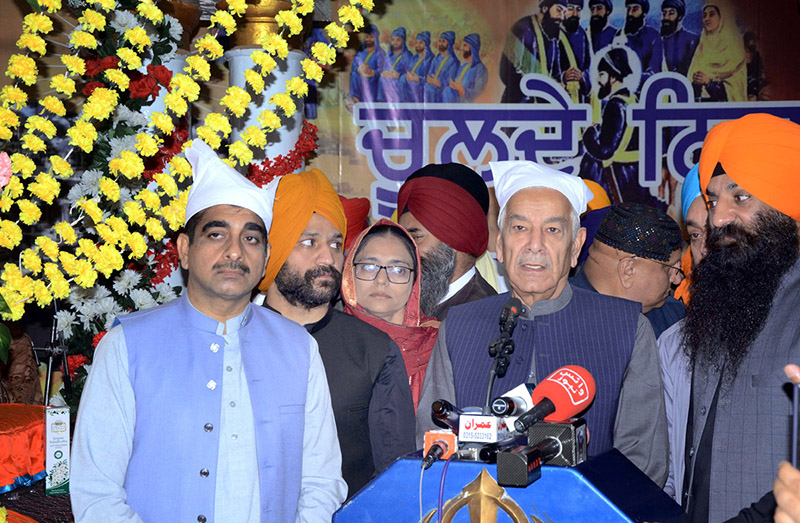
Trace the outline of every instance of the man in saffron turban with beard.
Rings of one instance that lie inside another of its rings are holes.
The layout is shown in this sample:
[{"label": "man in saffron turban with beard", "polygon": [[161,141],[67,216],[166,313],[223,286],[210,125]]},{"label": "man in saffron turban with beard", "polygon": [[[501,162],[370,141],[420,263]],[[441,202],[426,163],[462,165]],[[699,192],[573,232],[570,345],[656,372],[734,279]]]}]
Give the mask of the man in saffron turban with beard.
[{"label": "man in saffron turban with beard", "polygon": [[330,303],[339,293],[344,259],[343,248],[347,227],[343,206],[334,188],[321,171],[312,171],[282,176],[275,196],[274,217],[270,237],[272,251],[260,289],[266,293],[266,307],[303,326],[318,343],[330,390],[332,406],[342,453],[342,475],[348,486],[348,497],[352,496],[375,475],[390,465],[397,457],[414,450],[414,410],[404,362],[398,346],[383,332],[356,318],[334,309]]},{"label": "man in saffron turban with beard", "polygon": [[800,125],[766,114],[752,114],[714,126],[705,139],[700,160],[700,184],[709,204],[707,255],[694,271],[693,291],[685,322],[685,347],[693,368],[692,396],[688,419],[684,499],[689,521],[721,521],[736,517],[740,521],[772,520],[775,503],[771,490],[775,470],[790,454],[790,428],[791,397],[785,393],[784,364],[800,361],[800,267],[798,256],[800,249],[800,200],[797,190],[800,173]]}]

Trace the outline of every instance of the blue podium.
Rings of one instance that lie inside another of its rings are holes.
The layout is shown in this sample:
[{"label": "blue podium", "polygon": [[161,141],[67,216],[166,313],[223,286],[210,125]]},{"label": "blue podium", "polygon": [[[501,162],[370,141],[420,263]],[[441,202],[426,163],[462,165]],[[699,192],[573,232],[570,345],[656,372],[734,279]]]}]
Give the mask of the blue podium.
[{"label": "blue podium", "polygon": [[[589,460],[574,468],[543,466],[540,479],[525,488],[501,487],[496,482],[496,465],[470,461],[452,461],[447,469],[443,493],[443,521],[456,523],[467,522],[561,523],[582,521],[602,523],[657,521],[666,523],[678,520],[682,510],[677,504],[615,449],[607,453]],[[421,459],[402,458],[373,480],[340,508],[333,518],[334,523],[355,522],[363,523],[414,522],[436,522],[439,493],[444,462],[439,461],[421,475]],[[420,510],[420,479],[422,493]]]}]

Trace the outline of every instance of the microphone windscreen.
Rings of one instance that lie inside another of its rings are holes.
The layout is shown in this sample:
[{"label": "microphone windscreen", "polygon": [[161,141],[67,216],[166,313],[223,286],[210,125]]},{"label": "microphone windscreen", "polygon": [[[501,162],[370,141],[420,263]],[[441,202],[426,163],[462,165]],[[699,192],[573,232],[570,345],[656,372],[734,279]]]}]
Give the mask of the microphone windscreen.
[{"label": "microphone windscreen", "polygon": [[520,299],[515,297],[511,297],[506,303],[504,307],[506,309],[513,313],[516,317],[524,311],[524,306]]},{"label": "microphone windscreen", "polygon": [[536,404],[546,398],[550,399],[555,407],[555,411],[543,419],[548,422],[563,422],[576,416],[588,408],[594,399],[596,390],[595,382],[589,371],[579,365],[567,365],[556,370],[536,386],[532,393],[532,401]]}]

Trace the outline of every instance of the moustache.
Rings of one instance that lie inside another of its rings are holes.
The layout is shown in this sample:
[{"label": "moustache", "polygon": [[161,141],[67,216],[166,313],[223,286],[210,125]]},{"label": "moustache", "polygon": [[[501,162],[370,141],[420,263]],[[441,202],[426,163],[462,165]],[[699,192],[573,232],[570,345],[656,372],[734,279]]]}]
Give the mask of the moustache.
[{"label": "moustache", "polygon": [[741,250],[755,241],[755,235],[739,224],[730,223],[720,227],[715,227],[708,231],[706,242],[707,250],[711,252],[726,248],[730,249]]},{"label": "moustache", "polygon": [[544,268],[548,269],[551,267],[551,263],[549,259],[545,258],[540,258],[536,256],[532,256],[520,255],[516,261],[516,265],[519,266],[525,265],[527,264],[540,265]]},{"label": "moustache", "polygon": [[321,266],[310,270],[306,272],[305,277],[307,281],[312,281],[322,276],[330,276],[334,278],[334,280],[339,280],[341,277],[341,272],[331,265],[326,266]]},{"label": "moustache", "polygon": [[221,270],[228,269],[239,270],[246,274],[250,274],[250,268],[243,262],[236,260],[232,260],[230,261],[224,262],[216,264],[211,268],[214,270]]}]

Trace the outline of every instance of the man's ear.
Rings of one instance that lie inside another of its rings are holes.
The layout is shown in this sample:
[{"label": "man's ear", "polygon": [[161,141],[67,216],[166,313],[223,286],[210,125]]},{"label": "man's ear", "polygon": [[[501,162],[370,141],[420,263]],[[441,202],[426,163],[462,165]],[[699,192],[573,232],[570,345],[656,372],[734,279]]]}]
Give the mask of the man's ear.
[{"label": "man's ear", "polygon": [[189,251],[189,245],[190,243],[188,235],[184,233],[180,233],[177,239],[177,247],[180,263],[182,268],[188,271]]},{"label": "man's ear", "polygon": [[263,279],[266,274],[266,269],[271,251],[271,244],[267,243],[266,251],[266,255],[264,265],[263,274],[262,272],[261,278]]},{"label": "man's ear", "polygon": [[571,267],[576,267],[581,250],[585,242],[587,233],[586,228],[580,227],[573,242],[571,256]]},{"label": "man's ear", "polygon": [[617,266],[617,273],[620,283],[624,289],[628,289],[632,287],[636,269],[636,259],[632,257],[626,257],[619,260]]},{"label": "man's ear", "polygon": [[502,263],[504,262],[503,257],[503,250],[502,231],[499,231],[496,237],[495,246],[495,254],[496,252],[498,262]]}]

